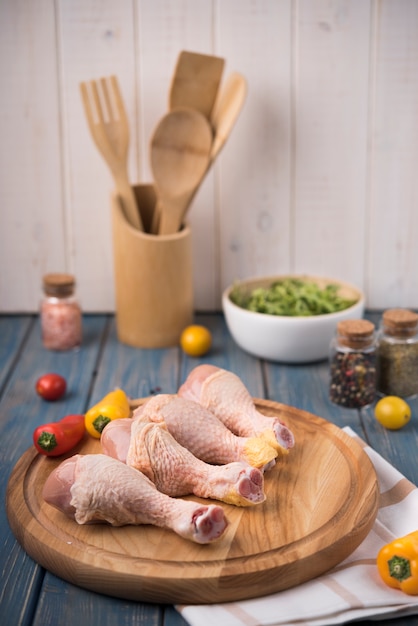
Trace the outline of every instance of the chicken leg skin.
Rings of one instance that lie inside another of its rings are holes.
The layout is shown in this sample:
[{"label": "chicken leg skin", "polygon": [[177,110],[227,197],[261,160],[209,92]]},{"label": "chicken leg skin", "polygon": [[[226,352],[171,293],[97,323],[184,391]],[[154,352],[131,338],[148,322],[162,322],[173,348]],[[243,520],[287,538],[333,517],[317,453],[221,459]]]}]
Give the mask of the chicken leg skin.
[{"label": "chicken leg skin", "polygon": [[172,530],[184,538],[200,544],[211,543],[222,536],[228,524],[221,506],[211,505],[207,506],[184,500],[172,498],[158,491],[153,483],[141,473],[117,460],[102,454],[76,455],[62,462],[49,476],[43,488],[43,497],[46,502],[81,524],[106,522],[114,526],[151,524]]},{"label": "chicken leg skin", "polygon": [[127,464],[143,472],[157,487],[161,491],[173,497],[191,494],[205,498],[211,498],[239,506],[251,506],[265,501],[263,472],[243,462],[234,462],[219,466],[210,465],[200,460],[184,447],[180,445],[168,431],[164,422],[152,423],[145,414],[140,414],[132,423],[130,446],[126,458]]},{"label": "chicken leg skin", "polygon": [[165,422],[168,430],[178,443],[188,449],[193,455],[207,463],[221,465],[236,461],[243,461],[254,467],[264,470],[273,467],[277,454],[277,450],[268,444],[266,440],[260,437],[240,437],[231,432],[213,413],[198,403],[176,395],[161,394],[151,398],[134,412],[133,418],[144,413],[153,423]]},{"label": "chicken leg skin", "polygon": [[194,368],[178,391],[179,396],[199,403],[212,412],[236,435],[245,437],[262,436],[280,452],[287,453],[295,444],[293,433],[279,418],[273,419],[264,415],[257,410],[250,394],[238,376],[231,372],[208,364],[204,364]]}]

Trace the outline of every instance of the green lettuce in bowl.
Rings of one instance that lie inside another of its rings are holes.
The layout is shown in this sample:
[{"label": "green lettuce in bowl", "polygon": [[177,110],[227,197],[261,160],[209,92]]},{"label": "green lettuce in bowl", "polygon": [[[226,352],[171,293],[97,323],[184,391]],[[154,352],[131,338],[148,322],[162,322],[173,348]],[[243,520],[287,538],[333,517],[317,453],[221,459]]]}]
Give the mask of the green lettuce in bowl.
[{"label": "green lettuce in bowl", "polygon": [[248,353],[263,359],[287,363],[306,363],[328,358],[330,343],[335,334],[338,322],[347,319],[360,319],[364,316],[365,300],[363,292],[355,286],[336,279],[306,275],[287,275],[251,278],[236,282],[223,291],[222,306],[227,326],[235,342]]},{"label": "green lettuce in bowl", "polygon": [[330,283],[323,286],[313,281],[290,277],[274,281],[271,285],[256,287],[249,292],[241,287],[239,282],[235,283],[230,293],[230,299],[238,306],[247,310],[272,315],[295,316],[307,316],[334,313],[351,307],[359,299],[343,297],[340,293],[340,286],[335,283]]}]

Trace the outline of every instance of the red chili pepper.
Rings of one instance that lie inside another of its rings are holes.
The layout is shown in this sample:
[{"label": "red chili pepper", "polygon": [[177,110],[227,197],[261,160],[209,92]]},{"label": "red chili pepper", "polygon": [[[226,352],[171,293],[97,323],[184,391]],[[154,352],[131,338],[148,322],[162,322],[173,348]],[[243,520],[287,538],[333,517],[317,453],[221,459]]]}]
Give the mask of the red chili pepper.
[{"label": "red chili pepper", "polygon": [[85,422],[84,415],[68,415],[59,421],[42,425],[36,428],[33,434],[33,438],[34,444],[39,453],[52,457],[61,455],[69,451],[77,445],[83,437],[85,432]]}]

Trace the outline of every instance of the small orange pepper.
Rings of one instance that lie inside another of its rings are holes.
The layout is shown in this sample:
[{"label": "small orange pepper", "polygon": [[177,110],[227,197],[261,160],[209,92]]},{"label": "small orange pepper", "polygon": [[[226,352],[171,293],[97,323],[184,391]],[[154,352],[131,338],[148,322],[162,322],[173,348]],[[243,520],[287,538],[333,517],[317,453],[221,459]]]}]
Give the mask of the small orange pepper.
[{"label": "small orange pepper", "polygon": [[409,595],[418,595],[418,530],[417,530],[393,541],[383,547],[379,552],[377,558],[377,567],[382,580],[389,586],[393,588],[398,589]]},{"label": "small orange pepper", "polygon": [[99,402],[88,410],[85,416],[85,427],[89,434],[96,438],[100,438],[103,430],[108,423],[113,420],[130,417],[131,411],[128,398],[124,391],[120,389],[116,389],[108,394]]}]

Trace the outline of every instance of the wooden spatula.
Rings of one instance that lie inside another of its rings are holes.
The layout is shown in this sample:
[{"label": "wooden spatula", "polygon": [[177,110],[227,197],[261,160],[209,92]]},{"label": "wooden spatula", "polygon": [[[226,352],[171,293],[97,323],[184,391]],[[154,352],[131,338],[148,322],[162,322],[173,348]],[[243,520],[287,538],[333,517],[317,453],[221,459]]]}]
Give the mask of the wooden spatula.
[{"label": "wooden spatula", "polygon": [[150,160],[157,192],[157,212],[160,210],[158,234],[171,234],[177,232],[181,225],[184,212],[184,207],[207,168],[212,141],[212,131],[209,123],[205,116],[198,111],[190,109],[175,109],[164,116],[160,121],[155,130],[151,139],[150,152]]},{"label": "wooden spatula", "polygon": [[93,80],[80,83],[81,94],[85,112],[92,137],[96,145],[110,169],[114,178],[116,189],[120,199],[126,219],[130,224],[138,229],[143,231],[143,226],[133,190],[129,182],[128,175],[127,161],[129,142],[129,128],[125,109],[116,76],[111,76],[106,78],[102,78],[98,81]]},{"label": "wooden spatula", "polygon": [[169,94],[169,110],[186,107],[199,111],[209,120],[217,97],[219,85],[221,80],[225,62],[224,58],[187,51],[182,51],[179,55],[172,79]]},{"label": "wooden spatula", "polygon": [[241,74],[234,72],[228,78],[225,84],[221,89],[211,115],[211,122],[214,136],[209,158],[207,168],[202,174],[201,178],[196,185],[192,193],[188,196],[187,200],[184,204],[181,222],[183,222],[190,205],[193,200],[210,168],[229,137],[245,101],[247,90],[247,83],[245,79]]},{"label": "wooden spatula", "polygon": [[211,162],[213,162],[229,137],[245,101],[247,90],[247,83],[244,77],[237,72],[233,72],[229,76],[217,99],[211,117],[211,122],[214,132],[214,139],[211,151]]}]

